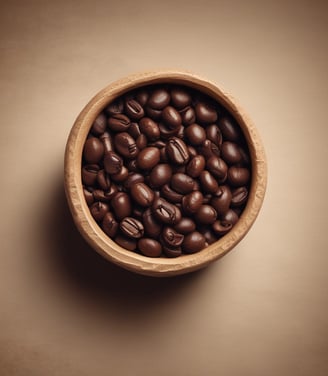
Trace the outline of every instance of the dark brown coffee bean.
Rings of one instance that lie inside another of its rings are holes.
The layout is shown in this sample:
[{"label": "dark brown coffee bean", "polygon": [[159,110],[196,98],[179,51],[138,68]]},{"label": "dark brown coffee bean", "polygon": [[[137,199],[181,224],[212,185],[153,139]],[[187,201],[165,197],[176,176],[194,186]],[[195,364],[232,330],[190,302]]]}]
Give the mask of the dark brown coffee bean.
[{"label": "dark brown coffee bean", "polygon": [[203,194],[199,191],[194,191],[190,193],[183,197],[182,202],[182,206],[185,213],[188,214],[196,213],[199,210],[203,203]]},{"label": "dark brown coffee bean", "polygon": [[147,147],[148,143],[147,138],[145,135],[146,134],[140,134],[136,140],[136,145],[139,150],[141,150]]},{"label": "dark brown coffee bean", "polygon": [[190,176],[194,178],[198,177],[204,169],[205,167],[205,158],[201,155],[196,155],[196,156],[192,158],[188,164],[186,169],[186,173]]},{"label": "dark brown coffee bean", "polygon": [[130,125],[130,120],[126,115],[122,114],[114,114],[116,115],[112,115],[108,120],[108,125],[109,129],[115,132],[122,132],[128,130],[128,129]]},{"label": "dark brown coffee bean", "polygon": [[194,187],[194,180],[189,176],[183,173],[177,173],[172,176],[171,183],[171,187],[177,192],[182,194],[186,194],[192,192]]},{"label": "dark brown coffee bean", "polygon": [[198,148],[199,153],[201,154],[207,159],[214,155],[219,157],[220,155],[220,150],[217,145],[216,145],[210,141],[211,140],[206,139],[203,144],[199,147]]},{"label": "dark brown coffee bean", "polygon": [[94,164],[98,163],[102,158],[104,153],[104,147],[103,143],[97,138],[95,137],[91,137],[86,140],[86,141],[84,145],[83,152],[83,156],[87,163]]},{"label": "dark brown coffee bean", "polygon": [[183,195],[179,193],[174,190],[167,184],[166,184],[162,187],[161,192],[161,194],[164,198],[170,202],[174,203],[178,203],[182,201]]},{"label": "dark brown coffee bean", "polygon": [[220,146],[222,143],[222,136],[221,132],[219,128],[216,124],[213,124],[206,127],[206,137],[212,142],[218,146]]},{"label": "dark brown coffee bean", "polygon": [[95,183],[97,179],[97,175],[99,170],[99,166],[96,164],[90,164],[83,166],[81,176],[82,174],[82,181],[84,185],[89,186],[93,186]]},{"label": "dark brown coffee bean", "polygon": [[171,100],[174,107],[179,110],[184,108],[191,104],[191,96],[189,92],[183,88],[177,87],[171,89]]},{"label": "dark brown coffee bean", "polygon": [[208,103],[202,102],[198,102],[195,107],[196,117],[199,123],[204,124],[208,124],[215,123],[217,119],[217,112],[214,107],[213,107]]},{"label": "dark brown coffee bean", "polygon": [[141,135],[141,131],[138,123],[134,122],[132,122],[131,121],[130,126],[127,131],[135,140]]},{"label": "dark brown coffee bean", "polygon": [[243,186],[247,184],[249,182],[250,178],[250,173],[249,169],[243,167],[231,166],[228,170],[228,181],[232,186],[237,187]]},{"label": "dark brown coffee bean", "polygon": [[148,100],[149,96],[149,91],[144,88],[142,88],[137,91],[136,96],[137,101],[139,102],[141,106],[145,106]]},{"label": "dark brown coffee bean", "polygon": [[210,172],[206,170],[202,171],[199,177],[202,188],[205,192],[214,193],[217,191],[219,187],[218,184],[216,180]]},{"label": "dark brown coffee bean", "polygon": [[123,165],[121,169],[118,173],[114,174],[111,175],[111,179],[117,183],[119,183],[123,182],[127,179],[129,172],[129,170],[124,166]]},{"label": "dark brown coffee bean", "polygon": [[92,193],[94,198],[94,201],[96,201],[109,202],[110,200],[105,194],[105,192],[101,189],[94,189]]},{"label": "dark brown coffee bean", "polygon": [[83,189],[83,193],[88,206],[91,206],[89,205],[93,204],[94,200],[93,194],[92,191],[91,191],[84,187]]},{"label": "dark brown coffee bean", "polygon": [[196,230],[196,225],[195,223],[191,218],[187,217],[182,217],[180,221],[174,226],[174,229],[178,232],[184,235],[185,235]]},{"label": "dark brown coffee bean", "polygon": [[224,138],[229,141],[236,142],[240,141],[241,137],[241,132],[239,127],[235,121],[231,118],[227,116],[226,116],[219,118],[218,125]]},{"label": "dark brown coffee bean", "polygon": [[106,153],[104,159],[104,168],[107,173],[112,174],[116,174],[120,172],[122,168],[123,164],[123,160],[122,159],[119,155],[112,151]]},{"label": "dark brown coffee bean", "polygon": [[185,164],[188,162],[189,158],[189,152],[187,147],[183,140],[180,139],[176,137],[171,137],[173,138],[170,138],[166,147],[166,152],[169,158],[173,163],[180,164]]},{"label": "dark brown coffee bean", "polygon": [[120,228],[123,234],[127,236],[132,238],[137,239],[141,238],[144,234],[144,228],[142,223],[136,219],[131,217],[125,217],[120,223]]},{"label": "dark brown coffee bean", "polygon": [[[206,241],[208,245],[215,243],[218,239],[217,237],[212,230],[207,227],[203,228],[198,231],[205,237],[205,241]],[[215,222],[214,223],[212,226],[214,226]]]},{"label": "dark brown coffee bean", "polygon": [[104,133],[106,129],[107,125],[107,119],[104,113],[100,113],[96,118],[91,128],[91,131],[93,134],[98,136]]},{"label": "dark brown coffee bean", "polygon": [[136,250],[137,246],[137,240],[132,238],[130,238],[122,234],[119,234],[114,237],[114,241],[120,246],[125,249],[132,251]]},{"label": "dark brown coffee bean", "polygon": [[214,223],[217,217],[217,213],[215,209],[211,205],[205,204],[204,204],[200,206],[199,210],[195,213],[194,217],[197,222],[201,224],[206,225]]},{"label": "dark brown coffee bean", "polygon": [[153,109],[161,110],[169,104],[170,100],[170,96],[168,92],[164,89],[162,88],[158,88],[153,91],[150,96],[147,102],[147,106]]},{"label": "dark brown coffee bean", "polygon": [[119,226],[119,225],[114,216],[113,213],[109,212],[107,212],[103,218],[101,226],[103,230],[109,237],[113,238],[116,236]]},{"label": "dark brown coffee bean", "polygon": [[155,121],[150,118],[146,117],[143,117],[139,122],[139,126],[140,130],[150,141],[154,141],[159,139],[160,137],[160,130],[158,125]]},{"label": "dark brown coffee bean", "polygon": [[114,149],[113,141],[112,137],[109,132],[106,131],[99,137],[104,146],[104,150],[105,154],[110,151],[113,151]]},{"label": "dark brown coffee bean", "polygon": [[174,230],[173,228],[169,227],[164,227],[161,236],[165,245],[173,247],[180,247],[184,239],[184,235],[181,234]]},{"label": "dark brown coffee bean", "polygon": [[111,103],[106,107],[105,111],[108,115],[112,115],[119,114],[123,112],[124,108],[123,100],[121,99],[119,99]]},{"label": "dark brown coffee bean", "polygon": [[130,172],[127,178],[124,182],[124,186],[127,190],[131,189],[131,188],[134,184],[144,182],[144,177],[142,174],[138,173]]},{"label": "dark brown coffee bean", "polygon": [[141,119],[144,115],[144,110],[143,108],[138,101],[134,99],[130,99],[125,102],[125,112],[126,114],[130,119],[137,120]]},{"label": "dark brown coffee bean", "polygon": [[156,198],[154,201],[152,208],[154,214],[157,219],[162,222],[165,223],[173,225],[177,223],[181,220],[181,213],[179,209],[174,205],[162,198]]},{"label": "dark brown coffee bean", "polygon": [[129,133],[125,132],[120,132],[115,135],[114,140],[117,152],[121,154],[122,156],[126,158],[133,159],[136,157],[139,152],[135,141]]},{"label": "dark brown coffee bean", "polygon": [[192,145],[200,145],[205,141],[206,137],[206,133],[204,128],[199,125],[194,123],[195,124],[189,125],[189,126],[185,128],[185,135],[189,141]]},{"label": "dark brown coffee bean", "polygon": [[153,238],[158,238],[162,232],[163,224],[157,220],[153,214],[152,209],[150,208],[143,212],[142,218],[146,235],[149,236]]},{"label": "dark brown coffee bean", "polygon": [[150,189],[149,186],[143,183],[137,183],[132,185],[130,189],[130,193],[134,201],[140,205],[144,207],[148,207],[151,206],[154,200],[154,194],[153,190]]},{"label": "dark brown coffee bean", "polygon": [[222,215],[220,215],[221,224],[222,223],[227,225],[230,224],[233,226],[236,224],[239,218],[235,211],[231,209],[230,209]]},{"label": "dark brown coffee bean", "polygon": [[169,128],[165,123],[161,122],[159,124],[160,135],[163,140],[167,140],[178,135],[179,131],[180,128]]},{"label": "dark brown coffee bean", "polygon": [[193,232],[185,236],[184,240],[182,244],[182,248],[185,253],[189,253],[189,254],[198,252],[205,248],[205,238],[200,232],[196,231]]},{"label": "dark brown coffee bean", "polygon": [[222,143],[221,150],[221,155],[224,160],[227,164],[237,164],[241,162],[242,162],[242,155],[240,151],[239,146],[235,143],[228,141],[226,141]]},{"label": "dark brown coffee bean", "polygon": [[160,152],[158,148],[154,147],[147,147],[139,152],[137,159],[137,163],[138,167],[144,170],[150,169],[152,168],[159,163],[160,159]]},{"label": "dark brown coffee bean", "polygon": [[182,254],[182,250],[181,246],[177,247],[169,246],[164,244],[162,245],[163,251],[167,257],[171,258],[175,258],[178,257]]},{"label": "dark brown coffee bean", "polygon": [[228,211],[231,202],[232,194],[231,196],[231,191],[227,185],[226,185],[219,187],[218,191],[217,191],[212,199],[211,198],[210,204],[214,207],[218,214],[219,215],[223,214]]},{"label": "dark brown coffee bean", "polygon": [[166,106],[162,111],[162,119],[163,121],[169,128],[174,129],[180,127],[181,123],[181,116],[177,110],[174,107],[170,106]]},{"label": "dark brown coffee bean", "polygon": [[189,145],[187,146],[190,157],[191,158],[192,158],[198,155],[198,153],[196,149],[195,148],[195,147]]},{"label": "dark brown coffee bean", "polygon": [[116,184],[112,182],[110,186],[109,190],[105,191],[104,194],[107,199],[110,200],[115,196],[118,191],[118,188]]},{"label": "dark brown coffee bean", "polygon": [[191,106],[187,106],[179,111],[181,116],[182,122],[183,125],[186,126],[193,124],[196,120],[196,115],[194,110]]},{"label": "dark brown coffee bean", "polygon": [[108,204],[100,201],[96,201],[98,202],[94,202],[90,207],[90,211],[92,216],[97,222],[101,222],[105,215],[109,210],[109,208]]},{"label": "dark brown coffee bean", "polygon": [[120,221],[126,217],[128,217],[131,215],[132,209],[131,205],[130,198],[126,193],[122,192],[118,192],[112,199],[111,202],[111,206],[118,221],[119,220]]},{"label": "dark brown coffee bean", "polygon": [[209,158],[206,162],[206,166],[209,171],[210,171],[212,175],[216,177],[220,183],[224,182],[227,177],[228,166],[227,165],[224,161],[224,160],[214,155],[213,156]]},{"label": "dark brown coffee bean", "polygon": [[222,222],[221,220],[217,220],[213,223],[212,227],[213,231],[218,235],[222,236],[229,232],[231,230],[232,226],[232,224],[227,222]]},{"label": "dark brown coffee bean", "polygon": [[168,164],[157,164],[152,170],[149,177],[149,182],[152,188],[159,188],[168,183],[171,179],[172,173],[172,169],[170,165]]},{"label": "dark brown coffee bean", "polygon": [[97,174],[97,182],[101,189],[105,191],[109,190],[111,182],[109,175],[106,173],[104,169],[100,170],[99,170]]},{"label": "dark brown coffee bean", "polygon": [[242,186],[238,188],[232,190],[232,194],[231,205],[233,207],[238,207],[242,205],[247,201],[248,195],[248,189],[244,186]]},{"label": "dark brown coffee bean", "polygon": [[160,110],[154,109],[146,105],[145,110],[147,117],[148,117],[155,121],[159,121],[161,118],[162,110]]},{"label": "dark brown coffee bean", "polygon": [[150,257],[158,257],[161,255],[162,251],[162,245],[157,241],[153,239],[149,238],[143,238],[138,241],[138,242],[137,246],[140,252],[144,255]]}]

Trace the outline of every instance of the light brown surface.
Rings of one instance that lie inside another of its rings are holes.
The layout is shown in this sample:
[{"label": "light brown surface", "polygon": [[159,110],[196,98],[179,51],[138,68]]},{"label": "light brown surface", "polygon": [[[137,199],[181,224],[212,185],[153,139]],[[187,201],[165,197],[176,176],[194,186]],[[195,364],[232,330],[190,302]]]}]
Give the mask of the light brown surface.
[{"label": "light brown surface", "polygon": [[[14,1],[1,5],[0,111],[1,194],[0,323],[0,371],[4,376],[165,375],[280,375],[323,376],[328,374],[328,309],[327,172],[328,26],[327,7],[324,1],[251,2],[233,1],[205,1],[130,2]],[[269,180],[264,206],[253,228],[237,247],[222,259],[203,271],[173,279],[153,279],[131,274],[109,264],[87,246],[73,225],[63,194],[63,154],[68,133],[77,115],[90,98],[108,83],[129,73],[158,67],[188,68],[217,82],[234,95],[251,116],[263,139],[269,163]]]},{"label": "light brown surface", "polygon": [[[72,128],[66,145],[65,154],[64,182],[66,195],[73,219],[81,234],[90,245],[103,256],[115,264],[143,275],[156,276],[171,276],[183,274],[203,268],[224,255],[239,243],[251,228],[261,208],[265,194],[267,178],[267,166],[265,154],[262,142],[256,128],[239,104],[228,94],[223,92],[216,84],[195,74],[185,71],[167,70],[150,71],[132,74],[113,82],[96,94],[82,110]],[[85,201],[81,179],[81,163],[84,144],[94,120],[98,115],[108,104],[128,91],[134,90],[144,85],[170,83],[190,86],[207,94],[220,103],[233,115],[243,131],[248,142],[252,164],[252,182],[247,204],[238,222],[228,234],[212,244],[202,251],[176,258],[151,258],[124,249],[110,239],[102,230],[93,218]]]}]

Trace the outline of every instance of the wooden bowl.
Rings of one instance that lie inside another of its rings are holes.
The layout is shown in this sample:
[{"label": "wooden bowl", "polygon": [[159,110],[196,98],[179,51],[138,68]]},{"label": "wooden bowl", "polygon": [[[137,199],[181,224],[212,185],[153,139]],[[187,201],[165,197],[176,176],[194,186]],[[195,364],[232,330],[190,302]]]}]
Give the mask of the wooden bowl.
[{"label": "wooden bowl", "polygon": [[[257,131],[253,124],[233,98],[213,83],[192,73],[184,71],[168,70],[135,74],[119,80],[111,84],[99,92],[86,106],[79,115],[72,128],[67,142],[65,154],[65,189],[68,202],[73,218],[80,233],[93,248],[108,260],[124,268],[137,273],[153,276],[171,276],[191,272],[204,267],[223,256],[237,244],[248,232],[260,211],[266,190],[267,170],[265,152]],[[247,141],[251,158],[252,170],[252,180],[247,204],[239,220],[232,230],[216,242],[199,252],[174,258],[151,258],[124,249],[109,238],[101,229],[91,215],[83,194],[81,176],[81,166],[83,146],[91,126],[98,114],[105,108],[107,104],[128,91],[146,85],[159,83],[181,84],[198,90],[213,98],[227,109],[235,118],[241,127]]]}]

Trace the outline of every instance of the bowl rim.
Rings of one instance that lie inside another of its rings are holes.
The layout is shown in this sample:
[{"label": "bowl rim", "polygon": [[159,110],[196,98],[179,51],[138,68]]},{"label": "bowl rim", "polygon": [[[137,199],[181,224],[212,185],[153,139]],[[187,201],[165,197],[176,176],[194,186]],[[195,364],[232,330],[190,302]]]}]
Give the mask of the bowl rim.
[{"label": "bowl rim", "polygon": [[[97,252],[110,261],[128,270],[141,274],[152,276],[169,276],[191,272],[204,267],[223,256],[238,244],[251,228],[258,215],[263,203],[267,182],[267,164],[264,148],[258,132],[254,124],[236,100],[219,86],[208,79],[186,70],[164,69],[156,71],[149,71],[132,74],[111,83],[97,93],[86,105],[78,116],[71,129],[66,143],[64,163],[64,183],[66,196],[73,219],[79,231],[84,238]],[[83,194],[81,175],[81,162],[84,143],[91,126],[96,117],[106,106],[110,102],[124,93],[142,86],[162,83],[184,85],[198,90],[208,95],[220,103],[235,117],[245,136],[250,152],[252,168],[251,185],[247,204],[235,226],[225,236],[201,251],[193,254],[183,255],[176,258],[151,258],[122,248],[105,234],[91,215]]]}]

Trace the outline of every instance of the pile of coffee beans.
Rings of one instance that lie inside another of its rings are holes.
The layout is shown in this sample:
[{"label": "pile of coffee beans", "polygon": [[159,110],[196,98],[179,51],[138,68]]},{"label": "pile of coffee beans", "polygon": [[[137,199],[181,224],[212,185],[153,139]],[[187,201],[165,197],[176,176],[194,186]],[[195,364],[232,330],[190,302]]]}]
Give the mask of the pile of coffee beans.
[{"label": "pile of coffee beans", "polygon": [[238,124],[228,111],[210,97],[189,87],[170,84],[144,86],[123,95],[107,106],[95,119],[84,145],[82,163],[82,179],[84,195],[92,216],[106,234],[123,248],[151,257],[175,257],[200,251],[229,232],[236,223],[247,202],[251,175],[250,157],[245,139]]}]

